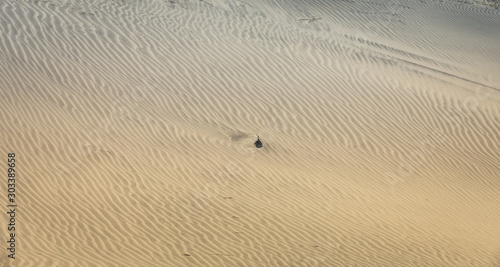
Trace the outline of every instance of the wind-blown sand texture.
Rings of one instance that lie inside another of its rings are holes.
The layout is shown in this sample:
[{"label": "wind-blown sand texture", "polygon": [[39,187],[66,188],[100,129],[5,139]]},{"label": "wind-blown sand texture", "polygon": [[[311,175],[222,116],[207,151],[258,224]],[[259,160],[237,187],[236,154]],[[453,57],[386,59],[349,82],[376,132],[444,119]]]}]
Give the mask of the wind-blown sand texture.
[{"label": "wind-blown sand texture", "polygon": [[[190,0],[166,1],[96,0],[92,1],[0,0],[0,150],[3,162],[10,151],[17,154],[18,223],[16,260],[10,260],[4,247],[0,260],[1,266],[500,266],[500,10],[478,4],[426,0],[362,1],[338,0],[284,1]],[[2,182],[2,240],[7,240],[6,182]],[[258,133],[264,146],[258,150],[253,144]],[[311,22],[306,21],[315,14],[322,18]]]}]

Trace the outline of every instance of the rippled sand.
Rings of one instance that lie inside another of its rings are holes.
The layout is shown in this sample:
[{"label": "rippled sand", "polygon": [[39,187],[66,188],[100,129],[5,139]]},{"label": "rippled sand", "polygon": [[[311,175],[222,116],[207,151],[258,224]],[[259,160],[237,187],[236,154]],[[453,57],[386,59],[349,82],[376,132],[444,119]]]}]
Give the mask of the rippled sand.
[{"label": "rippled sand", "polygon": [[[500,266],[500,10],[456,1],[380,1],[319,0],[305,1],[223,0],[135,1],[120,0],[67,1],[0,0],[0,151],[4,161],[8,152],[16,152],[18,222],[16,260],[10,260],[4,247],[0,260],[2,266],[472,266]],[[1,238],[7,240],[7,203],[3,196]],[[7,192],[7,181],[0,183],[2,192]],[[258,135],[264,147],[254,147]]]}]

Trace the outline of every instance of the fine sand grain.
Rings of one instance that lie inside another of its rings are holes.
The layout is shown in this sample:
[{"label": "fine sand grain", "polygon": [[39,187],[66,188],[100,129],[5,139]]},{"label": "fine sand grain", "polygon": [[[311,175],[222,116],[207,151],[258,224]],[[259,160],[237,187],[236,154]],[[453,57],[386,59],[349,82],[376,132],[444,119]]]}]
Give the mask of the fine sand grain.
[{"label": "fine sand grain", "polygon": [[[7,181],[0,183],[2,201],[0,266],[389,266],[500,266],[500,10],[485,5],[453,1],[411,0],[332,1],[196,0],[146,1],[116,0],[71,1],[67,0],[0,0],[0,154],[6,162],[8,153],[16,152],[17,192],[16,260],[7,257]],[[254,146],[258,134],[262,147]]]}]

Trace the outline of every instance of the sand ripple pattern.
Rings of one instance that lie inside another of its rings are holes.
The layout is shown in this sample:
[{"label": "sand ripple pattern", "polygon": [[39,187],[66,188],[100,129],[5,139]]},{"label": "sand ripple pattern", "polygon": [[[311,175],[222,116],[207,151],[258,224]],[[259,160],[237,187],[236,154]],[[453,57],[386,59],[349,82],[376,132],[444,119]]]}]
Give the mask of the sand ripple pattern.
[{"label": "sand ripple pattern", "polygon": [[[0,1],[0,150],[3,155],[14,149],[19,156],[21,208],[19,241],[23,243],[14,266],[495,266],[500,263],[499,201],[500,179],[500,82],[496,74],[500,71],[500,11],[451,1],[337,1],[315,0],[305,2],[216,0],[140,1],[116,0],[71,1],[61,0]],[[258,150],[252,145],[258,133],[265,146]],[[315,22],[299,21],[317,14],[323,18]]]}]

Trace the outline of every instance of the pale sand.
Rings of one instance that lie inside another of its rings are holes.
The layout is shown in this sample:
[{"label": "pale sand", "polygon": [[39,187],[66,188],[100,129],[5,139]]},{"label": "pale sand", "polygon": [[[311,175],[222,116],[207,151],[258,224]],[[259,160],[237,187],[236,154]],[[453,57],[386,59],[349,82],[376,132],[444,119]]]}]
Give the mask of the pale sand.
[{"label": "pale sand", "polygon": [[[0,257],[1,266],[500,266],[500,10],[454,1],[328,1],[247,0],[251,7],[235,0],[182,1],[172,5],[165,1],[46,1],[0,1],[0,154],[5,161],[7,152],[15,151],[18,161],[17,260],[8,260],[5,242]],[[6,177],[2,183],[2,241],[7,239]],[[311,23],[297,20],[317,15],[323,18]],[[258,133],[265,147],[257,149],[253,144]]]}]

